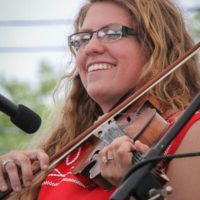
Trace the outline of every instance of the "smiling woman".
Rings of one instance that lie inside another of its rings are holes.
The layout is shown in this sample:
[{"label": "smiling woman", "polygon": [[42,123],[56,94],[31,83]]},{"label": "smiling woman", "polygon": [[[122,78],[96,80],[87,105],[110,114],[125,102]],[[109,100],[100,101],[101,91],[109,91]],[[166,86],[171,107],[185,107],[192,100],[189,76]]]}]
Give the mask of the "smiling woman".
[{"label": "smiling woman", "polygon": [[[86,200],[97,199],[107,200],[118,187],[121,180],[134,163],[133,153],[137,151],[141,155],[149,149],[146,142],[135,141],[134,137],[137,131],[130,135],[126,126],[130,121],[137,127],[134,123],[138,118],[140,108],[131,110],[130,117],[125,111],[118,114],[125,118],[125,124],[114,118],[103,126],[98,127],[99,132],[88,136],[84,142],[79,143],[84,134],[84,130],[97,123],[97,119],[105,116],[122,101],[128,97],[156,75],[164,70],[180,56],[193,47],[193,42],[186,29],[181,14],[172,1],[154,0],[88,0],[81,8],[74,23],[74,32],[69,37],[69,45],[72,55],[75,59],[75,64],[72,72],[61,78],[67,86],[66,97],[64,103],[47,130],[48,135],[36,149],[10,152],[0,156],[0,189],[3,193],[8,189],[7,180],[3,177],[8,177],[14,192],[9,196],[14,199],[33,199],[46,200],[61,199]],[[166,128],[170,128],[176,121],[192,99],[200,89],[200,78],[197,59],[193,57],[178,70],[166,78],[159,84],[146,93],[145,98],[147,109],[157,111],[165,123]],[[200,160],[195,158],[190,163],[190,170],[188,170],[188,160],[174,160],[167,166],[162,166],[170,179],[168,183],[174,187],[174,193],[167,199],[199,199],[200,193],[198,185],[200,178],[199,170]],[[172,142],[168,152],[179,153],[200,150],[199,142],[200,114],[196,113],[187,124],[188,129],[184,129],[180,133],[181,137]],[[95,161],[95,166],[100,171],[100,176],[110,187],[105,189],[104,184],[94,181],[91,175],[91,169],[84,171],[85,162],[92,150],[91,162]],[[62,157],[57,164],[49,167],[49,162],[58,151],[69,145],[70,149],[66,155]],[[104,130],[111,139],[99,149],[93,149],[96,143],[104,141],[101,136]],[[37,180],[33,179],[33,166],[46,172],[45,176],[40,176]],[[80,164],[84,162],[82,170],[75,171]],[[139,126],[148,125],[141,120]],[[114,128],[109,126],[112,122],[116,123]],[[113,134],[119,135],[113,138]],[[192,187],[187,185],[188,181]],[[148,134],[152,134],[149,130]]]},{"label": "smiling woman", "polygon": [[[116,102],[123,95],[129,90],[134,89],[138,80],[137,79],[146,61],[145,49],[138,43],[137,37],[138,37],[134,28],[129,28],[132,26],[132,22],[127,10],[121,10],[120,6],[109,3],[105,6],[104,4],[98,3],[90,8],[85,18],[81,28],[81,32],[101,30],[98,35],[101,34],[101,39],[94,34],[90,39],[85,41],[85,38],[81,39],[81,43],[80,47],[77,51],[76,59],[76,63],[82,82],[88,93],[92,98],[95,101],[99,104],[103,112],[107,112]],[[113,38],[113,30],[120,35]],[[100,20],[96,21],[91,17],[95,15]],[[124,34],[122,30],[129,30],[129,34]],[[107,66],[106,69],[101,69],[103,65]],[[104,21],[100,16],[105,16]],[[134,62],[130,62],[130,58],[132,58]],[[91,71],[91,69],[95,66],[95,70]],[[115,90],[115,87],[118,83],[118,87]],[[120,80],[124,80],[119,84],[119,80]],[[112,13],[108,11],[112,9]],[[105,24],[109,24],[106,27]],[[125,47],[127,51],[124,51]],[[106,94],[110,93],[110,95]]]}]

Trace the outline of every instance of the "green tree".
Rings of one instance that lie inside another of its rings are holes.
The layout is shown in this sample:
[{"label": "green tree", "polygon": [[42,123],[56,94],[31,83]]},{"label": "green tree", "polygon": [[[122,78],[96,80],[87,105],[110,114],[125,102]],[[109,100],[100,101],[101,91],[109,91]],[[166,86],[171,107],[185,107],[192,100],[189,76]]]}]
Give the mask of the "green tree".
[{"label": "green tree", "polygon": [[[48,110],[51,104],[50,99],[52,91],[56,84],[58,77],[54,68],[50,66],[46,63],[42,63],[40,69],[38,73],[38,82],[37,86],[33,86],[29,83],[17,80],[12,80],[6,77],[2,73],[0,76],[0,88],[8,98],[17,104],[22,104],[28,107],[33,110],[37,113],[42,117],[44,113]],[[0,112],[0,153],[6,152],[12,149],[19,148],[25,142],[31,139],[32,135],[24,133],[23,131],[18,128],[13,124],[11,122],[8,116],[7,116]]]}]

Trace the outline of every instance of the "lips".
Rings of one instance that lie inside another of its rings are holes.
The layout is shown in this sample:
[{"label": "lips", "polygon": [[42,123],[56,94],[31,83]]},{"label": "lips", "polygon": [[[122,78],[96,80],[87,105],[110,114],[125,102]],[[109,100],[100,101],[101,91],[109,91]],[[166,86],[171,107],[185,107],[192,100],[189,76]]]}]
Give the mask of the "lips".
[{"label": "lips", "polygon": [[108,70],[116,66],[117,65],[106,63],[97,63],[99,64],[95,64],[89,65],[88,70],[88,72],[91,72],[99,70]]}]

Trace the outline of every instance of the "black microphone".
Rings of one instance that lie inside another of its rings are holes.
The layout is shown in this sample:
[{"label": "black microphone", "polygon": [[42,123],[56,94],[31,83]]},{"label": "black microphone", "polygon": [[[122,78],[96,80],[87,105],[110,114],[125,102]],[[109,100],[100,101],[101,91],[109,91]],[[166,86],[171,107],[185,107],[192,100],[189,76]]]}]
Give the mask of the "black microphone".
[{"label": "black microphone", "polygon": [[41,124],[41,119],[38,114],[37,114],[25,106],[20,104],[18,105],[15,104],[8,99],[2,95],[0,93],[0,111],[1,111],[10,117],[10,119],[17,127],[21,129],[27,133],[32,133],[36,132],[39,128]]}]

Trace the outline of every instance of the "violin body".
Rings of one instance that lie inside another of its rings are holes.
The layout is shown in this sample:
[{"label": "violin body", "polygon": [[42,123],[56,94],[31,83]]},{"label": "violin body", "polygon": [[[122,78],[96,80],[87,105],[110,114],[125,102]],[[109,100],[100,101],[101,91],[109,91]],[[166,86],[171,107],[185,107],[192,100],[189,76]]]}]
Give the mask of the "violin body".
[{"label": "violin body", "polygon": [[121,136],[126,135],[133,139],[133,141],[138,140],[147,145],[151,147],[159,140],[168,128],[168,124],[166,120],[162,117],[150,100],[146,100],[143,98],[137,102],[136,102],[135,106],[128,108],[122,113],[118,114],[115,119],[111,120],[106,124],[104,124],[98,132],[94,134],[93,139],[94,141],[91,146],[86,153],[76,165],[73,170],[73,174],[81,174],[85,176],[94,182],[94,186],[97,185],[102,186],[106,189],[112,188],[111,184],[101,177],[99,166],[98,157],[98,152],[104,147],[112,142],[116,138]]}]

